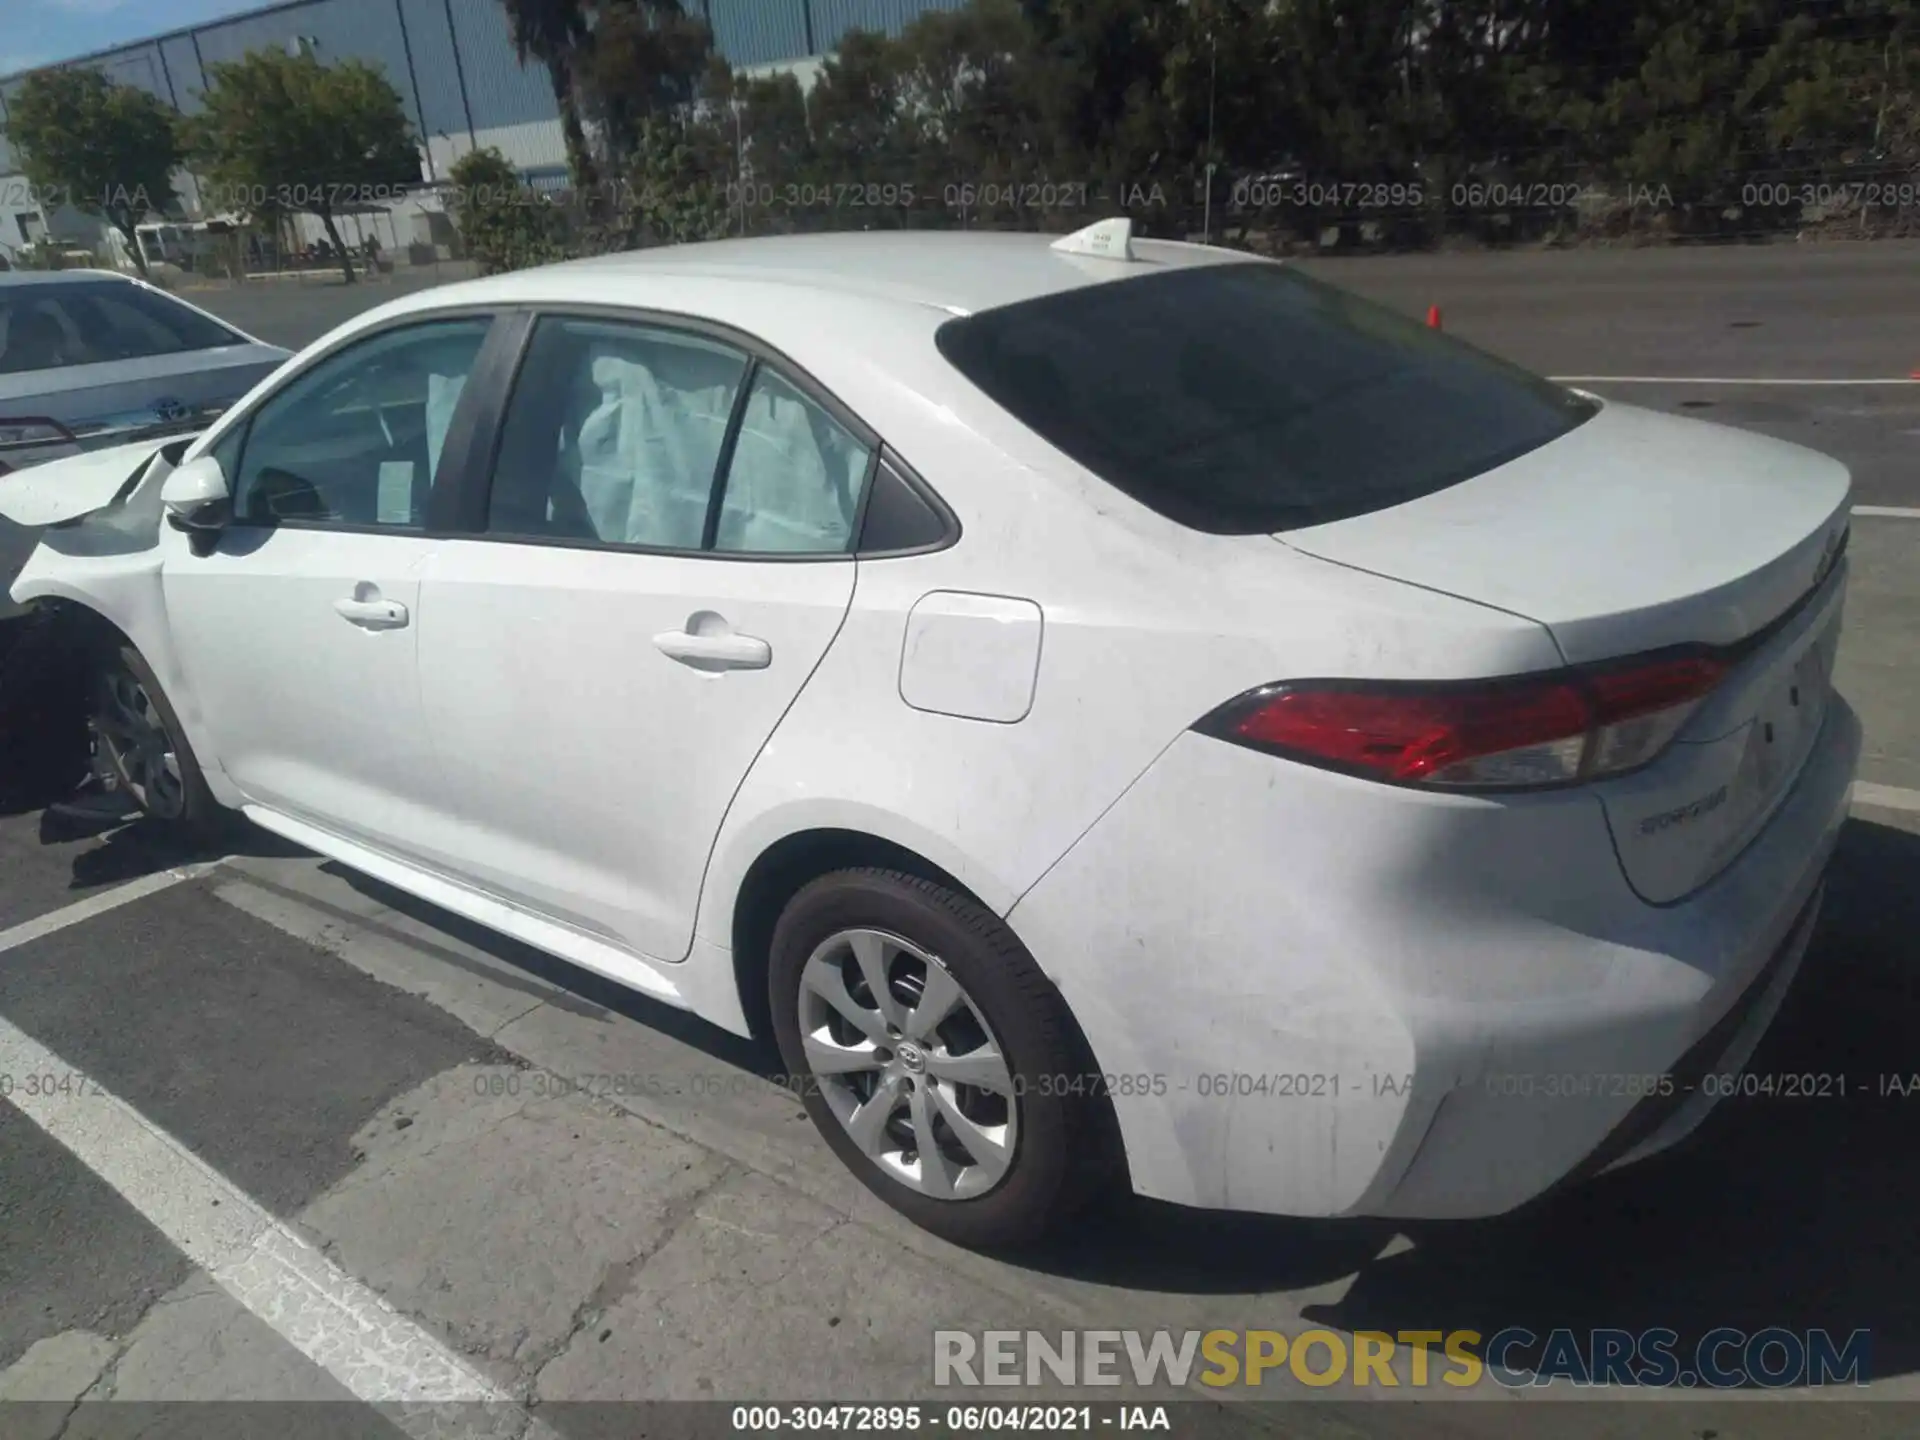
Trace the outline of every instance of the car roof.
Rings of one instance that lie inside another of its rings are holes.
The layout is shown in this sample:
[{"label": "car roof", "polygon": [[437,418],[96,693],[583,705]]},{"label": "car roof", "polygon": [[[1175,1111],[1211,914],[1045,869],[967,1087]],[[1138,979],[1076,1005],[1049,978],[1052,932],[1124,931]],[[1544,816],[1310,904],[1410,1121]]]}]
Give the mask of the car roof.
[{"label": "car roof", "polygon": [[934,231],[869,231],[724,240],[610,254],[439,287],[419,294],[419,307],[459,304],[513,303],[535,293],[543,301],[618,302],[623,281],[633,282],[633,290],[654,291],[671,280],[732,281],[834,295],[869,304],[928,307],[953,315],[964,315],[1064,291],[1169,270],[1256,260],[1246,253],[1180,242],[1134,239],[1131,260],[1057,251],[1053,235]]},{"label": "car roof", "polygon": [[132,284],[132,278],[111,270],[84,268],[73,268],[50,271],[18,270],[0,271],[0,287],[42,284],[54,284],[79,280],[112,280]]}]

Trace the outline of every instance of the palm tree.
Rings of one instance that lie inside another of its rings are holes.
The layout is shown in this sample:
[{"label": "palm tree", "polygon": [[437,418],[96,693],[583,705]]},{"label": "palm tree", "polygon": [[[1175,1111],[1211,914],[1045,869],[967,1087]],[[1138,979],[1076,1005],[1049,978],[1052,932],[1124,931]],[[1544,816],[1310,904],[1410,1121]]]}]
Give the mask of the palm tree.
[{"label": "palm tree", "polygon": [[591,44],[591,30],[583,0],[502,0],[509,20],[518,59],[524,66],[530,56],[545,64],[560,113],[570,172],[577,189],[590,192],[598,185],[597,170],[585,136],[574,81],[581,51]]}]

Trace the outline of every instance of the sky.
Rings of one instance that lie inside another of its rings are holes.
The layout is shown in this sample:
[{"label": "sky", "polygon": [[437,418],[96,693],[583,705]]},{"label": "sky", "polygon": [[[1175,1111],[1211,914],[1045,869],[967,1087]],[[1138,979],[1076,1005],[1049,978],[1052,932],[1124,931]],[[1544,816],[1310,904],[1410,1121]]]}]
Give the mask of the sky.
[{"label": "sky", "polygon": [[246,0],[0,0],[7,17],[0,29],[0,76],[122,44],[255,7]]}]

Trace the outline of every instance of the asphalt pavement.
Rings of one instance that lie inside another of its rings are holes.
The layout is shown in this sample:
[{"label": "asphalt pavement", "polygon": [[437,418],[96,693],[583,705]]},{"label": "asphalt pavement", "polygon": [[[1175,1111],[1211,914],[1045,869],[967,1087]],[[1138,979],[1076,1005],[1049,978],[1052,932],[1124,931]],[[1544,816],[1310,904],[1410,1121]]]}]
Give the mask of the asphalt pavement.
[{"label": "asphalt pavement", "polygon": [[1317,261],[1308,267],[1325,278],[1419,316],[1438,305],[1443,328],[1541,373],[1566,378],[1608,398],[1758,431],[1836,455],[1853,469],[1858,503],[1893,507],[1920,505],[1920,243],[1892,242],[1441,255]]},{"label": "asphalt pavement", "polygon": [[[1884,1083],[1920,1070],[1920,886],[1920,519],[1861,517],[1839,683],[1865,716],[1869,751],[1810,957],[1752,1072],[1846,1076],[1844,1096],[1732,1098],[1686,1147],[1493,1222],[1415,1225],[1210,1215],[1121,1198],[1043,1252],[1003,1260],[960,1252],[907,1226],[846,1176],[773,1075],[775,1056],[236,824],[206,853],[180,854],[139,824],[73,838],[32,812],[0,819],[0,1436],[674,1433],[675,1416],[626,1408],[641,1401],[923,1401],[941,1408],[959,1396],[932,1383],[934,1329],[1534,1329],[1871,1329],[1871,1386],[1843,1396],[1758,1403],[1747,1395],[1543,1406],[1417,1390],[1307,1389],[1284,1375],[1250,1405],[1165,1390],[1179,1433],[1343,1437],[1858,1437],[1913,1434],[1920,1382],[1920,1257],[1910,1219],[1920,1187],[1920,1100]],[[1888,248],[1845,261],[1723,251],[1732,281],[1699,256],[1456,257],[1354,264],[1351,282],[1554,373],[1630,375],[1660,354],[1662,376],[1764,378],[1794,350],[1826,379],[1893,367],[1898,317],[1920,308],[1920,252]],[[1770,422],[1819,430],[1860,475],[1863,503],[1912,506],[1914,438],[1896,403],[1839,421],[1794,389]],[[200,298],[283,344],[386,290],[308,285],[300,294]],[[1867,339],[1814,357],[1832,314],[1856,316]],[[1671,386],[1675,397],[1738,403],[1752,389]],[[1088,1398],[1044,1385],[986,1399]]]}]

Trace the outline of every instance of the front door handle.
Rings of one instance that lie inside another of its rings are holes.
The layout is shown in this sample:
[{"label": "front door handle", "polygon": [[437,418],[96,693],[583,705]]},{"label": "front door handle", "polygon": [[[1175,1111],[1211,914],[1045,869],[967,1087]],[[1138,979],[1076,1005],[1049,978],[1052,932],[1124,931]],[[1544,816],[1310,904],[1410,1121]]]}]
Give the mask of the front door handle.
[{"label": "front door handle", "polygon": [[755,637],[729,632],[709,634],[691,633],[685,630],[657,634],[652,641],[662,653],[675,660],[703,671],[768,668],[771,660],[771,648],[767,641]]},{"label": "front door handle", "polygon": [[409,622],[409,612],[406,606],[396,601],[343,598],[333,602],[336,612],[351,623],[369,630],[385,630],[405,627]]}]

